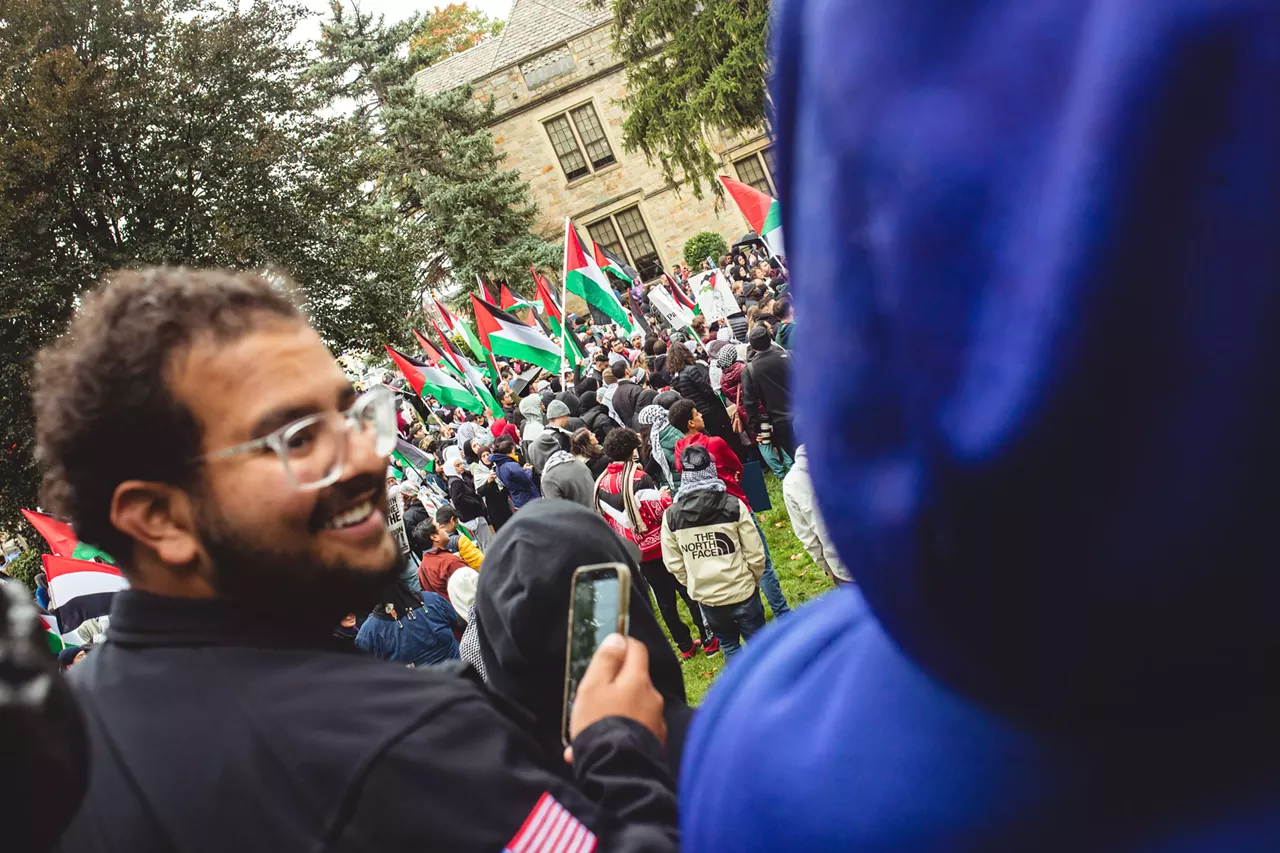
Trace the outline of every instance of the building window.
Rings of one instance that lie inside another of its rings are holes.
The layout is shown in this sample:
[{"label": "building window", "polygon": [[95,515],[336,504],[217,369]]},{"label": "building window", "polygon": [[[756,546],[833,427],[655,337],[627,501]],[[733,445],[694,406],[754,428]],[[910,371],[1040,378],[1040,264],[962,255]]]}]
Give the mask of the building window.
[{"label": "building window", "polygon": [[575,180],[616,161],[593,105],[589,103],[543,121],[567,179]]},{"label": "building window", "polygon": [[607,218],[588,225],[588,231],[597,243],[622,257],[626,258],[645,281],[659,277],[662,271],[661,260],[637,205],[620,211]]},{"label": "building window", "polygon": [[733,161],[740,181],[770,196],[775,195],[759,154],[752,154],[744,158]]},{"label": "building window", "polygon": [[769,174],[775,184],[778,182],[778,173],[775,158],[774,151],[771,147],[763,150],[761,153],[763,157]]}]

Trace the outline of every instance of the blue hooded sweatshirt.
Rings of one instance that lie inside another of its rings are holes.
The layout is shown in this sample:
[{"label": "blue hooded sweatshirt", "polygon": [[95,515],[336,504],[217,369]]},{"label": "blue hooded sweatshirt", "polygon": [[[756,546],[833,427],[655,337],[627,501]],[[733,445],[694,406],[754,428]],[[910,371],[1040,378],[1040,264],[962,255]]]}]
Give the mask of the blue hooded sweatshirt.
[{"label": "blue hooded sweatshirt", "polygon": [[783,0],[774,28],[782,209],[797,310],[797,423],[829,529],[860,586],[835,591],[770,631],[724,674],[695,717],[680,778],[686,851],[1087,851],[1280,850],[1280,571],[1275,564],[1280,474],[1280,3],[1275,0]]}]

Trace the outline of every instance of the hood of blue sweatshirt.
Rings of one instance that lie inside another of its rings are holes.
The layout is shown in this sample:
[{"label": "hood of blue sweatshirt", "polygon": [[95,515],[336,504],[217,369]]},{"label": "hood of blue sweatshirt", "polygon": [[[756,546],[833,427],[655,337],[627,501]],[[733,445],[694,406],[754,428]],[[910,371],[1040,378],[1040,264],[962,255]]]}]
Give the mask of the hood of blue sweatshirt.
[{"label": "hood of blue sweatshirt", "polygon": [[[946,750],[948,725],[954,757],[990,766],[984,784],[956,781],[950,812],[992,810],[984,785],[999,778],[1006,810],[1067,778],[1100,772],[1084,754],[1175,731],[1189,749],[1188,769],[1213,764],[1197,745],[1220,735],[1254,740],[1280,708],[1273,676],[1280,661],[1280,578],[1272,557],[1280,470],[1280,178],[1280,4],[1245,0],[847,2],[784,0],[773,33],[782,213],[796,306],[796,422],[827,525],[860,590],[841,591],[762,641],[709,697],[686,762],[686,786],[732,750],[734,738],[767,720],[787,720],[785,705],[809,708],[807,728],[770,743],[771,756],[815,752],[796,790],[818,783],[870,832],[886,828],[864,807],[898,797],[928,813],[929,787],[951,778],[941,763],[922,762],[912,778],[898,772],[923,750]],[[836,749],[851,721],[885,728],[881,748]],[[696,850],[717,810],[710,800],[684,810],[689,849]],[[869,793],[836,763],[853,762],[903,788]],[[914,849],[908,808],[895,844],[858,849]],[[747,849],[769,810],[744,816]],[[746,769],[726,760],[720,768],[730,786]],[[1167,805],[1196,801],[1190,780]],[[1256,772],[1271,775],[1274,757],[1263,749]]]}]

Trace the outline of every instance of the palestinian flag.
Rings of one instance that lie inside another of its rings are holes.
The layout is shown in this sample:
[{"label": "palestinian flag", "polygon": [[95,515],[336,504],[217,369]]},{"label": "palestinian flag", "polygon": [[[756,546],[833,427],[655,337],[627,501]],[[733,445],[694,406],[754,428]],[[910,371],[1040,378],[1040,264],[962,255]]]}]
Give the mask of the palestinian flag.
[{"label": "palestinian flag", "polygon": [[561,338],[564,361],[570,369],[586,361],[581,345],[574,330],[568,327],[563,318],[563,312],[551,293],[550,287],[543,277],[534,272],[534,277],[537,284],[537,295],[543,306],[544,312],[553,332]]},{"label": "palestinian flag", "polygon": [[27,520],[46,541],[51,551],[58,556],[89,561],[95,560],[111,564],[115,563],[114,559],[96,547],[80,541],[70,526],[64,522],[30,510],[22,509],[22,514]]},{"label": "palestinian flag", "polygon": [[585,253],[570,220],[566,219],[564,281],[567,290],[582,298],[592,307],[600,311],[630,334],[632,329],[626,310],[619,301],[602,270],[593,257]]},{"label": "palestinian flag", "polygon": [[515,317],[472,296],[472,301],[476,316],[480,342],[492,353],[536,365],[552,373],[558,372],[561,362],[560,347],[540,332],[523,324]]},{"label": "palestinian flag", "polygon": [[629,284],[634,283],[634,279],[638,274],[623,261],[593,240],[592,243],[593,259],[603,272],[610,273]]},{"label": "palestinian flag", "polygon": [[49,611],[56,619],[62,639],[67,645],[79,645],[81,641],[76,631],[86,620],[108,616],[115,593],[130,586],[116,567],[106,564],[75,559],[54,555],[43,555],[42,559],[47,579],[50,599]]},{"label": "palestinian flag", "polygon": [[414,329],[412,331],[421,348],[426,355],[428,364],[434,367],[441,367],[459,381],[463,381],[463,374],[459,367],[453,363],[424,336],[418,330]]},{"label": "palestinian flag", "polygon": [[66,647],[61,635],[57,620],[53,615],[41,610],[39,616],[49,650],[56,655]]},{"label": "palestinian flag", "polygon": [[484,349],[475,333],[465,319],[454,315],[437,299],[436,304],[450,331],[458,333],[463,339],[475,359],[483,363],[491,383],[496,387],[499,381],[499,373],[491,353]]},{"label": "palestinian flag", "polygon": [[492,411],[499,411],[501,407],[487,383],[488,379],[477,367],[457,351],[453,343],[432,320],[432,324],[441,343],[443,351],[448,360],[456,364],[470,389]]},{"label": "palestinian flag", "polygon": [[434,462],[430,456],[404,439],[397,437],[396,448],[392,454],[392,458],[399,469],[412,468],[425,478],[425,474],[434,470]]},{"label": "palestinian flag", "polygon": [[759,235],[774,256],[781,256],[785,253],[779,203],[776,199],[750,186],[724,176],[719,176],[720,181],[731,196],[750,225]]},{"label": "palestinian flag", "polygon": [[412,358],[388,346],[384,347],[409,384],[419,396],[430,395],[434,397],[443,405],[456,407],[478,413],[483,412],[484,404],[467,390],[462,384],[442,370]]},{"label": "palestinian flag", "polygon": [[487,303],[493,305],[497,304],[488,290],[485,283],[477,272],[476,276],[482,299]]},{"label": "palestinian flag", "polygon": [[500,287],[500,303],[502,310],[519,315],[520,312],[528,312],[526,324],[534,327],[536,323],[534,316],[533,306],[525,300],[515,297],[504,282]]}]

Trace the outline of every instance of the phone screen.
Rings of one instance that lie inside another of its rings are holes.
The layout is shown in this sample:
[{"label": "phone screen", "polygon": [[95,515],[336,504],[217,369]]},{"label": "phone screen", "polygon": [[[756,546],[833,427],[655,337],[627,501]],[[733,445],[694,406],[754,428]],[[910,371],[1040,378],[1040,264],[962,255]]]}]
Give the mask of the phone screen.
[{"label": "phone screen", "polygon": [[569,740],[568,725],[573,702],[580,682],[595,652],[607,636],[613,633],[626,633],[628,627],[629,571],[625,565],[612,564],[578,569],[574,576],[571,599],[566,676],[565,704],[563,718],[563,736],[567,746]]}]

